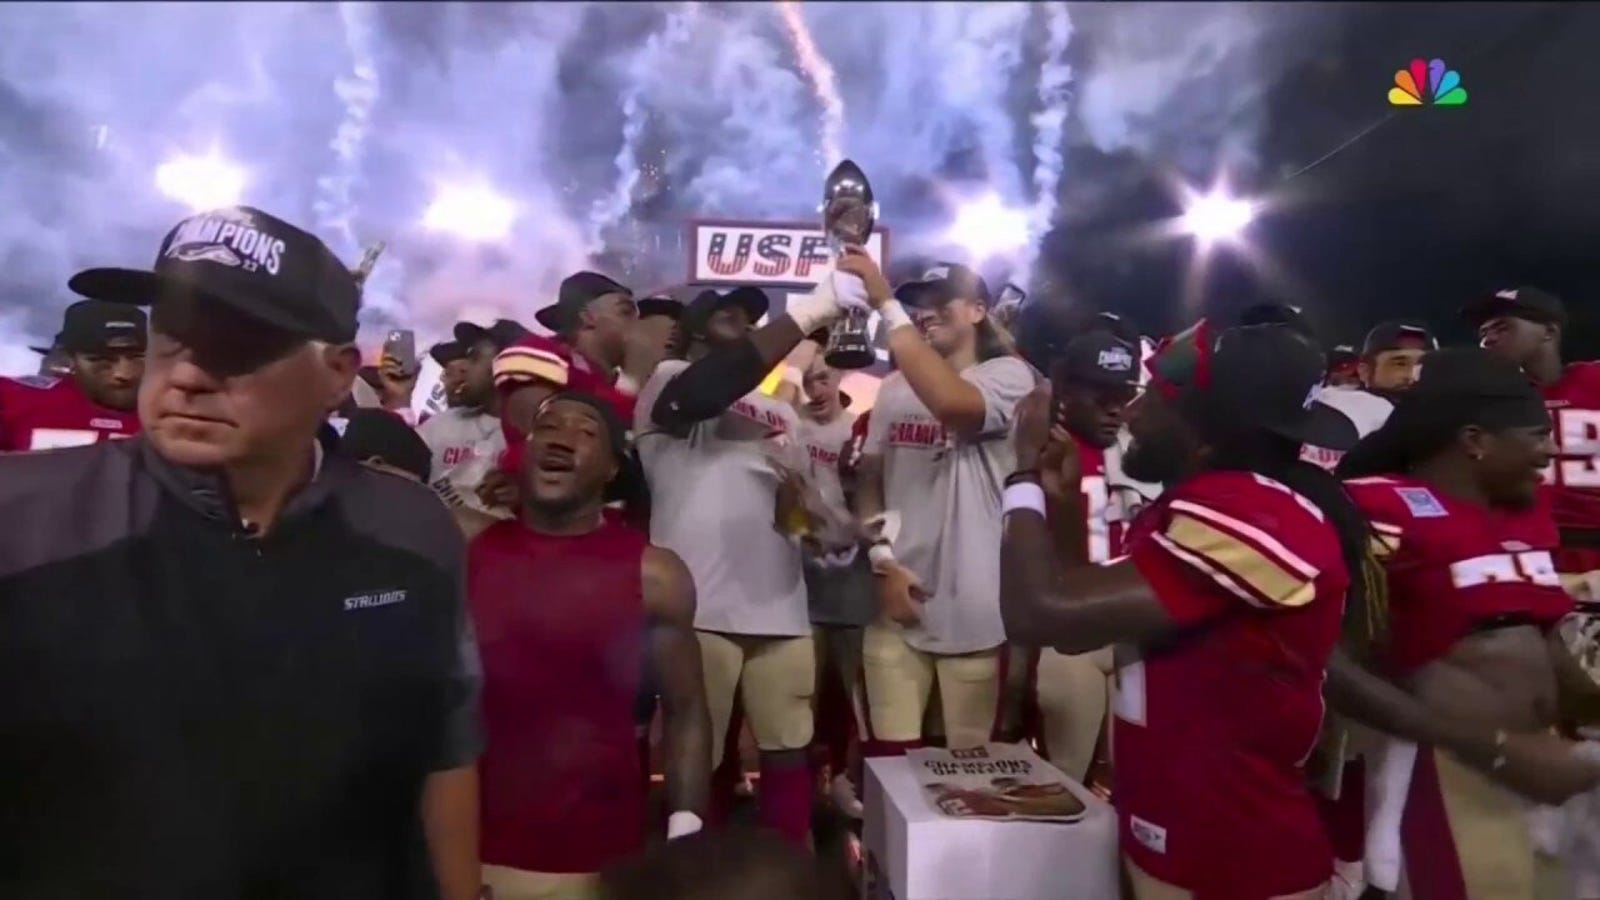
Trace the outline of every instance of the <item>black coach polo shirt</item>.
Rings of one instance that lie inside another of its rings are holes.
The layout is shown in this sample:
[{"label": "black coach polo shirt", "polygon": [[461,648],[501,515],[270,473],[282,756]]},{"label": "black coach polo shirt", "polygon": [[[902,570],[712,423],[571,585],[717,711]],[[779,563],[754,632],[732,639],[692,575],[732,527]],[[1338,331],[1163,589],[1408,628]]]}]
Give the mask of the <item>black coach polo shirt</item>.
[{"label": "black coach polo shirt", "polygon": [[426,774],[469,764],[481,749],[477,707],[481,675],[463,603],[464,543],[447,510],[427,488],[327,452],[312,483],[293,500],[269,535],[258,539],[241,527],[216,479],[166,464],[143,438],[67,450],[0,457],[0,896],[8,900],[308,898],[393,900],[436,896],[418,808]]}]

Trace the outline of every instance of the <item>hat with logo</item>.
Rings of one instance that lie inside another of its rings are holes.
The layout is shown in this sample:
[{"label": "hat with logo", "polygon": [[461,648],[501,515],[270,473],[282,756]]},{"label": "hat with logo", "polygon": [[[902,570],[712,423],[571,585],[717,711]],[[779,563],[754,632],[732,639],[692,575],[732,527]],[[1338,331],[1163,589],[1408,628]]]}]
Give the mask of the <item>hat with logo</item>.
[{"label": "hat with logo", "polygon": [[253,207],[239,206],[199,213],[178,223],[164,238],[152,269],[94,268],[79,272],[67,282],[73,291],[91,299],[147,305],[175,296],[188,296],[222,304],[239,314],[293,335],[336,343],[353,342],[357,332],[361,291],[356,275],[318,237]]},{"label": "hat with logo", "polygon": [[54,343],[70,353],[86,353],[117,347],[141,350],[147,343],[147,317],[143,310],[131,304],[91,300],[83,300],[72,304],[64,311],[62,327]]},{"label": "hat with logo", "polygon": [[467,355],[473,347],[485,340],[490,341],[497,351],[506,349],[531,333],[527,328],[514,321],[502,318],[487,327],[471,322],[460,322],[453,327],[453,336],[463,355]]},{"label": "hat with logo", "polygon": [[429,356],[441,367],[448,365],[452,362],[466,358],[466,351],[462,344],[453,340],[436,343],[427,351]]},{"label": "hat with logo", "polygon": [[560,284],[556,303],[542,308],[535,313],[536,322],[558,334],[566,333],[577,321],[579,315],[591,302],[609,294],[620,294],[631,297],[631,290],[610,277],[591,271],[580,271],[564,279]]},{"label": "hat with logo", "polygon": [[1124,341],[1108,331],[1091,331],[1070,340],[1051,374],[1063,383],[1105,388],[1135,388],[1139,381],[1139,348]]},{"label": "hat with logo", "polygon": [[1426,327],[1421,325],[1396,321],[1392,321],[1379,324],[1369,331],[1363,342],[1362,355],[1370,359],[1380,353],[1397,350],[1415,350],[1430,351],[1438,349],[1438,343]]},{"label": "hat with logo", "polygon": [[1535,287],[1517,287],[1498,290],[1464,306],[1461,311],[1464,318],[1476,328],[1492,319],[1507,316],[1544,324],[1567,325],[1567,314],[1563,302],[1555,295]]},{"label": "hat with logo", "polygon": [[902,283],[894,291],[895,298],[907,306],[927,308],[944,304],[957,299],[967,299],[977,301],[987,308],[991,303],[991,295],[984,279],[969,267],[955,263],[941,262],[929,267],[916,279]]},{"label": "hat with logo", "polygon": [[722,293],[712,289],[702,289],[685,307],[680,320],[685,328],[691,331],[699,331],[716,311],[727,306],[735,306],[743,309],[753,324],[766,315],[770,307],[770,301],[766,293],[759,288],[751,286],[741,286]]}]

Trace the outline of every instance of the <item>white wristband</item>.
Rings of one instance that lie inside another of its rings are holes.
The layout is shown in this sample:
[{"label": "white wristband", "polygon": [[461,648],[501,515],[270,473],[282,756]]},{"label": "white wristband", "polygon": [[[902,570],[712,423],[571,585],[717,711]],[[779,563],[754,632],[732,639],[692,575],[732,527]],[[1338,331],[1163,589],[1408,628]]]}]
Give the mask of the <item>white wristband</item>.
[{"label": "white wristband", "polygon": [[692,812],[686,811],[678,811],[670,814],[667,823],[667,838],[671,840],[691,835],[701,831],[703,827],[703,822],[699,816]]},{"label": "white wristband", "polygon": [[1042,517],[1046,515],[1046,498],[1042,487],[1036,484],[1024,482],[1006,487],[1003,493],[1002,515],[1021,510],[1032,510]]},{"label": "white wristband", "polygon": [[903,326],[909,326],[915,324],[903,307],[897,300],[891,299],[884,302],[877,311],[884,322],[887,330],[891,331]]},{"label": "white wristband", "polygon": [[868,557],[874,571],[897,561],[894,555],[891,545],[887,543],[875,543],[869,548]]}]

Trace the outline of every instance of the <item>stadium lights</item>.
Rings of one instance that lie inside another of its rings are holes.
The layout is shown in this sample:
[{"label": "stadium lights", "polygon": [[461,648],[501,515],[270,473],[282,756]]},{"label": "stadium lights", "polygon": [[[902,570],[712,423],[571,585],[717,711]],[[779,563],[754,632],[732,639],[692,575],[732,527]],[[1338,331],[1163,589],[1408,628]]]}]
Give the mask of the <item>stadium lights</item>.
[{"label": "stadium lights", "polygon": [[1193,194],[1187,199],[1180,223],[1182,230],[1207,244],[1219,241],[1231,241],[1237,239],[1254,219],[1257,211],[1256,204],[1246,200],[1229,196],[1223,189],[1219,188],[1207,194]]},{"label": "stadium lights", "polygon": [[518,214],[517,205],[508,197],[485,185],[451,185],[440,188],[424,214],[422,224],[429,230],[447,233],[469,241],[494,242],[507,239]]},{"label": "stadium lights", "polygon": [[1014,252],[1026,246],[1030,239],[1029,218],[1026,210],[1007,207],[996,193],[990,192],[963,203],[957,209],[955,219],[946,234],[946,238],[966,249],[979,263],[996,255]]},{"label": "stadium lights", "polygon": [[166,197],[187,206],[196,212],[236,205],[241,202],[247,178],[244,169],[214,151],[202,156],[183,154],[163,162],[155,171],[155,186]]}]

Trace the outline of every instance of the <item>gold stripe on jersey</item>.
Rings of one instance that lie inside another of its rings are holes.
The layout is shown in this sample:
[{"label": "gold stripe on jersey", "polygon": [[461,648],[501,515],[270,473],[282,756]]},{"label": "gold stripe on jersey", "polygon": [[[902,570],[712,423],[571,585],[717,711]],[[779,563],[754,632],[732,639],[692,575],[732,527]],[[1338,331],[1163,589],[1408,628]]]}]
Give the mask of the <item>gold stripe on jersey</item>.
[{"label": "gold stripe on jersey", "polygon": [[1248,589],[1247,600],[1258,607],[1278,606],[1291,608],[1305,605],[1314,598],[1317,570],[1297,557],[1293,566],[1285,564],[1276,554],[1264,552],[1253,544],[1199,517],[1178,511],[1170,520],[1164,535],[1175,545],[1206,560]]},{"label": "gold stripe on jersey", "polygon": [[568,365],[557,356],[529,348],[512,347],[505,350],[496,356],[493,362],[493,377],[496,384],[509,380],[524,380],[539,379],[563,386],[568,383]]},{"label": "gold stripe on jersey", "polygon": [[1372,520],[1369,544],[1369,548],[1374,557],[1381,561],[1386,560],[1394,555],[1400,548],[1403,532],[1399,527]]}]

